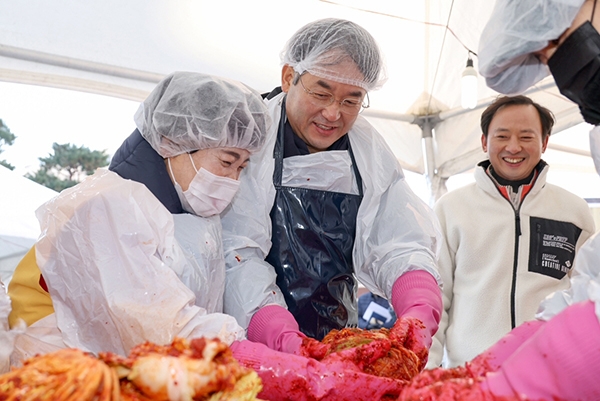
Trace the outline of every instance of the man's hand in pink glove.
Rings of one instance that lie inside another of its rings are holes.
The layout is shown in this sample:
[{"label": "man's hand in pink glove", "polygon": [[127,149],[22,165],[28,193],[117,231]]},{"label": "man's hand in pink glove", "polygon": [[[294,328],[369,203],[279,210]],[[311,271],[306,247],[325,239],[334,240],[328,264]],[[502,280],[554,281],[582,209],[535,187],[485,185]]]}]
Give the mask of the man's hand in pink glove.
[{"label": "man's hand in pink glove", "polygon": [[431,336],[429,331],[419,319],[411,317],[401,317],[396,322],[390,331],[390,339],[400,344],[405,348],[415,353],[420,362],[419,367],[420,372],[425,366],[427,362],[429,351],[429,347],[431,344]]},{"label": "man's hand in pink glove", "polygon": [[269,305],[262,308],[254,314],[249,324],[247,336],[250,341],[261,343],[266,345],[271,349],[282,352],[321,359],[326,355],[329,350],[328,346],[303,334],[293,316],[289,311],[278,305]]},{"label": "man's hand in pink glove", "polygon": [[397,279],[392,288],[392,296],[391,303],[399,319],[392,330],[395,336],[402,339],[402,342],[406,348],[412,350],[423,362],[422,369],[425,365],[428,357],[428,351],[431,346],[433,336],[438,329],[442,308],[441,291],[435,278],[428,272],[421,270],[415,270],[405,273]]},{"label": "man's hand in pink glove", "polygon": [[293,316],[288,310],[281,306],[277,305],[268,305],[258,310],[253,316],[248,327],[247,336],[250,341],[264,344],[274,350],[292,354],[299,354],[303,352],[301,347],[303,343],[307,338],[299,329],[299,327]]}]

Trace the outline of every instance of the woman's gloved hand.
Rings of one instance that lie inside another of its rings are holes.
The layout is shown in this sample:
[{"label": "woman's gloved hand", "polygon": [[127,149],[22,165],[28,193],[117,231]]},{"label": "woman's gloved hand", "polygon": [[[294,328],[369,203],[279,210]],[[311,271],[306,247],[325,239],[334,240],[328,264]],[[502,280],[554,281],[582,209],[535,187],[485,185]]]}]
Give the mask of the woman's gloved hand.
[{"label": "woman's gloved hand", "polygon": [[344,363],[336,358],[326,361],[319,361],[301,356],[274,351],[263,344],[254,343],[250,341],[235,341],[230,347],[234,356],[242,365],[254,369],[261,378],[264,390],[258,395],[260,399],[279,400],[306,401],[310,400],[365,401],[384,399],[396,399],[407,382],[362,373],[355,368],[347,369]]},{"label": "woman's gloved hand", "polygon": [[432,337],[438,329],[442,308],[442,300],[441,291],[435,278],[428,272],[421,270],[415,270],[405,273],[397,279],[392,288],[391,303],[398,318],[400,326],[404,328],[399,334],[405,336],[405,347],[413,351],[426,362],[428,355],[428,351],[432,343]]},{"label": "woman's gloved hand", "polygon": [[[288,310],[281,306],[277,305],[267,305],[256,312],[253,316],[249,324],[247,332],[247,338],[251,341],[264,344],[268,347],[274,350],[292,354],[301,354],[303,341],[308,339],[299,329],[299,327],[293,316]],[[316,342],[320,344],[317,340],[312,340]]]},{"label": "woman's gloved hand", "polygon": [[330,346],[312,338],[308,337],[303,337],[302,343],[300,347],[294,354],[319,360],[321,360],[329,354],[330,350]]}]

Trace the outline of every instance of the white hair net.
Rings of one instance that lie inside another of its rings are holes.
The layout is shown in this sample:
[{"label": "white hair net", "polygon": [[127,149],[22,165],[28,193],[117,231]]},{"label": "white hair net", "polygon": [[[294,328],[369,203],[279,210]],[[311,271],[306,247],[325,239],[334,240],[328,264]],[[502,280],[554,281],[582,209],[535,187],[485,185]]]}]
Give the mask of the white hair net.
[{"label": "white hair net", "polygon": [[266,113],[266,108],[259,93],[240,82],[199,73],[187,72],[176,72],[163,79],[141,104],[134,117],[136,125],[142,135],[162,157],[171,157],[196,150],[219,147],[234,147],[254,152],[260,149],[264,142],[270,119]]},{"label": "white hair net", "polygon": [[[290,38],[281,54],[282,63],[290,65],[299,75],[308,72],[319,77],[342,83],[360,87],[368,91],[380,88],[387,78],[385,75],[383,57],[377,44],[374,39],[365,29],[353,22],[340,19],[329,18],[315,21],[303,26]],[[344,74],[334,67],[351,60],[357,66],[357,70],[350,69]]]},{"label": "white hair net", "polygon": [[521,93],[551,73],[548,68],[532,53],[547,47],[549,41],[557,39],[572,23],[584,0],[497,0],[489,20],[482,33],[478,48],[479,68],[480,74],[486,78],[487,85],[498,92],[511,95]]}]

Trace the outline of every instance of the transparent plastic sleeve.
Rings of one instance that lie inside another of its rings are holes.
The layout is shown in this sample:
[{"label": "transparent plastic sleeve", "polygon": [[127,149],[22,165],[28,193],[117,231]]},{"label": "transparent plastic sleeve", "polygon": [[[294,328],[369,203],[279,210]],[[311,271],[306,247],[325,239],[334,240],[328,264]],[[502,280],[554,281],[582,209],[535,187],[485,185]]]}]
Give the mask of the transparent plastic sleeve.
[{"label": "transparent plastic sleeve", "polygon": [[[58,327],[67,346],[94,352],[109,351],[125,355],[134,346],[145,341],[165,344],[173,341],[175,336],[183,337],[198,336],[217,337],[228,343],[243,337],[243,331],[232,317],[219,313],[219,304],[197,306],[195,293],[203,291],[207,300],[221,298],[223,291],[224,271],[219,283],[208,283],[212,274],[184,251],[175,237],[175,226],[173,217],[145,186],[133,181],[123,179],[114,173],[101,169],[77,186],[67,189],[38,209],[37,214],[43,232],[36,246],[36,257],[52,298]],[[202,233],[197,236],[200,243]]]}]

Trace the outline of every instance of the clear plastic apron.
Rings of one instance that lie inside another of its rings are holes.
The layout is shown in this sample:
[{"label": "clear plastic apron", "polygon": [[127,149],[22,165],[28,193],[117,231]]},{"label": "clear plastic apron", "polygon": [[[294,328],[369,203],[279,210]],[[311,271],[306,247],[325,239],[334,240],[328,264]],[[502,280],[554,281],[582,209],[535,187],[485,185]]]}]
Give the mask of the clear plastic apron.
[{"label": "clear plastic apron", "polygon": [[272,246],[266,261],[275,267],[277,274],[277,284],[283,293],[289,309],[299,324],[301,331],[312,338],[321,339],[331,330],[358,326],[357,301],[357,283],[355,278],[352,257],[356,228],[356,216],[363,197],[362,182],[350,144],[348,149],[359,190],[359,195],[294,187],[282,186],[284,128],[286,119],[284,101],[274,153],[275,164],[273,180],[276,191],[275,202],[270,214],[272,222]]}]

